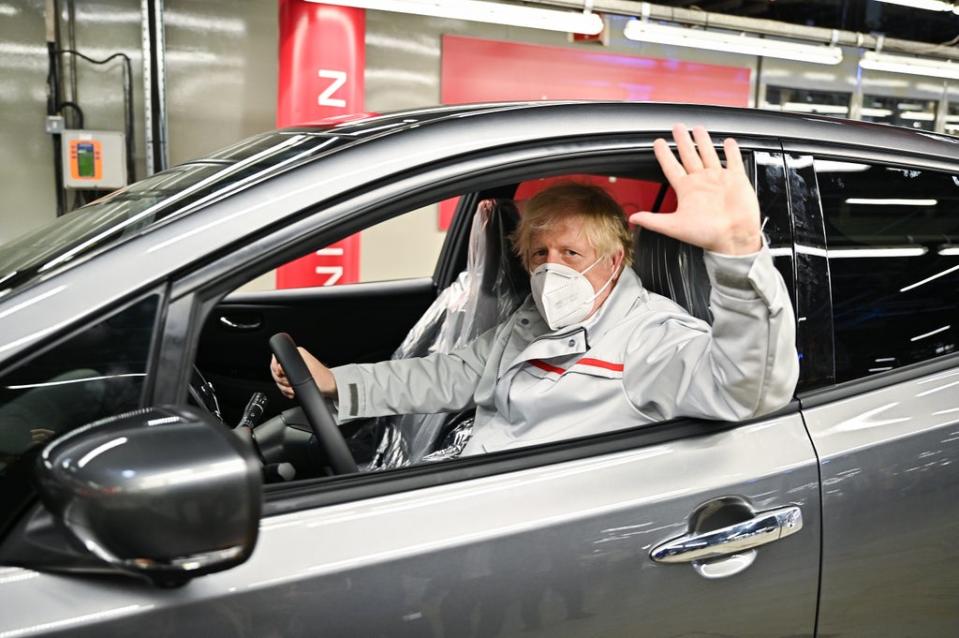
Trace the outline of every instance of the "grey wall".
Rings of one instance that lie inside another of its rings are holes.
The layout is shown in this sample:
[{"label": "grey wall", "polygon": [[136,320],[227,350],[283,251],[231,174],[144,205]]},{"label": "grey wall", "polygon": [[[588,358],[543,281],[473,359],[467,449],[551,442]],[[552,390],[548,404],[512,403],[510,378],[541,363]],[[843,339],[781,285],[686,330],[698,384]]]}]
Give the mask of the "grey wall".
[{"label": "grey wall", "polygon": [[[169,154],[172,165],[227,145],[253,133],[274,128],[276,91],[277,9],[275,0],[240,1],[218,0],[166,0],[166,17]],[[0,148],[8,154],[0,178],[0,243],[56,218],[52,141],[45,132],[47,55],[45,41],[44,0],[0,0]],[[140,2],[136,0],[76,0],[76,45],[83,54],[100,59],[118,51],[129,55],[133,63],[137,178],[145,176]],[[118,61],[103,67],[77,62],[78,100],[85,113],[85,126],[91,129],[122,130],[123,104],[121,67]],[[69,91],[70,81],[66,77],[65,90]],[[62,46],[67,46],[64,28]],[[66,1],[61,12],[66,16]]]},{"label": "grey wall", "polygon": [[171,166],[204,155],[256,133],[275,128],[275,115],[277,83],[278,9],[276,0],[165,0],[165,20],[169,154]]},{"label": "grey wall", "polygon": [[5,155],[4,168],[0,175],[0,243],[32,228],[46,220],[52,219],[55,213],[54,182],[52,168],[53,154],[50,137],[43,133],[46,98],[45,81],[47,66],[43,12],[43,0],[8,0],[0,3],[0,148]]}]

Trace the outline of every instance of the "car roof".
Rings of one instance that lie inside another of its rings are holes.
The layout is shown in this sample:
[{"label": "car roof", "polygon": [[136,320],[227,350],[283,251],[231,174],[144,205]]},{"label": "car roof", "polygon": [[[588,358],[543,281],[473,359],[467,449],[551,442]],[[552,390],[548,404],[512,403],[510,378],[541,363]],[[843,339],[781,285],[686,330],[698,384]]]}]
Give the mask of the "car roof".
[{"label": "car roof", "polygon": [[635,110],[647,117],[636,122],[635,133],[663,131],[662,119],[675,120],[679,114],[688,126],[701,124],[712,130],[724,130],[726,126],[736,121],[747,123],[751,136],[773,137],[906,153],[927,154],[934,149],[942,152],[942,143],[955,150],[959,159],[959,137],[924,130],[815,114],[777,111],[742,107],[656,102],[576,101],[533,101],[529,102],[498,102],[440,106],[394,112],[331,125],[294,127],[285,130],[321,132],[331,135],[347,135],[358,141],[384,135],[397,134],[410,129],[437,123],[444,120],[472,117],[495,118],[518,112],[536,110],[538,115],[554,114],[558,116],[600,108]]},{"label": "car roof", "polygon": [[[53,267],[34,264],[39,274],[29,284],[0,298],[0,316],[6,317],[4,334],[0,339],[0,360],[109,301],[130,297],[134,292],[159,283],[194,262],[243,241],[267,228],[288,223],[299,211],[416,168],[491,149],[554,140],[629,134],[664,134],[675,121],[704,125],[717,136],[792,140],[840,148],[855,148],[918,156],[931,163],[945,159],[959,160],[959,138],[902,128],[842,120],[824,116],[685,104],[610,102],[523,102],[448,106],[405,111],[354,121],[291,128],[255,137],[180,167],[221,167],[226,174],[242,166],[246,177],[218,192],[216,179],[202,182],[211,192],[194,193],[188,205],[175,204],[152,222],[112,239],[106,232],[100,245],[90,242]],[[305,151],[269,165],[261,174],[257,174],[257,141],[272,137],[303,139]],[[10,306],[26,308],[47,294],[49,309],[38,326],[36,309],[15,322]],[[96,265],[78,270],[75,265],[92,261]]]}]

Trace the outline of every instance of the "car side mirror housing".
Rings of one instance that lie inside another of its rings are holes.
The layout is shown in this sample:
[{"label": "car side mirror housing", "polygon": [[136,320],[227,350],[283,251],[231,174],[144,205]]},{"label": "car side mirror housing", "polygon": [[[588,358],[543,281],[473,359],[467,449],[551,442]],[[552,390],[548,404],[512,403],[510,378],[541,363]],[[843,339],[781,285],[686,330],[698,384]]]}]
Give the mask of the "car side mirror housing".
[{"label": "car side mirror housing", "polygon": [[98,421],[60,437],[44,449],[37,460],[38,491],[43,504],[68,533],[92,554],[116,569],[145,578],[160,586],[178,586],[197,576],[227,569],[247,560],[257,541],[262,499],[262,473],[255,453],[212,417],[193,407],[163,407],[146,409]]}]

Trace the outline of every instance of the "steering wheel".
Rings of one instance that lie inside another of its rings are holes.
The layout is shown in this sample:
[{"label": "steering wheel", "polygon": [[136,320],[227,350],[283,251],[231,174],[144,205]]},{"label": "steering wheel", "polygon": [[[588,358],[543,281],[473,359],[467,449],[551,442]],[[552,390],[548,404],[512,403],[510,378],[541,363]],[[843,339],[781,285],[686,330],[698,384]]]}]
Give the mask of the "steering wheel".
[{"label": "steering wheel", "polygon": [[345,474],[358,472],[358,468],[329,408],[293,340],[287,333],[276,333],[269,341],[270,348],[280,364],[295,391],[295,395],[318,442],[326,456],[334,474]]}]

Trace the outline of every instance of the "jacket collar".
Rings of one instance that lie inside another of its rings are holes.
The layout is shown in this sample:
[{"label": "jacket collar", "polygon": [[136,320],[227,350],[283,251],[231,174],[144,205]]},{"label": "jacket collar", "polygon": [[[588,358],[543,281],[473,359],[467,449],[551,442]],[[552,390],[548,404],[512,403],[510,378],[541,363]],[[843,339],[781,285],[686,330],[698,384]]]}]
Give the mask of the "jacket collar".
[{"label": "jacket collar", "polygon": [[638,275],[628,266],[621,274],[607,299],[594,315],[580,323],[565,327],[555,331],[551,331],[536,307],[531,295],[526,298],[516,313],[516,328],[529,342],[542,337],[549,338],[560,338],[576,333],[584,333],[588,342],[594,341],[620,322],[647,294]]}]

